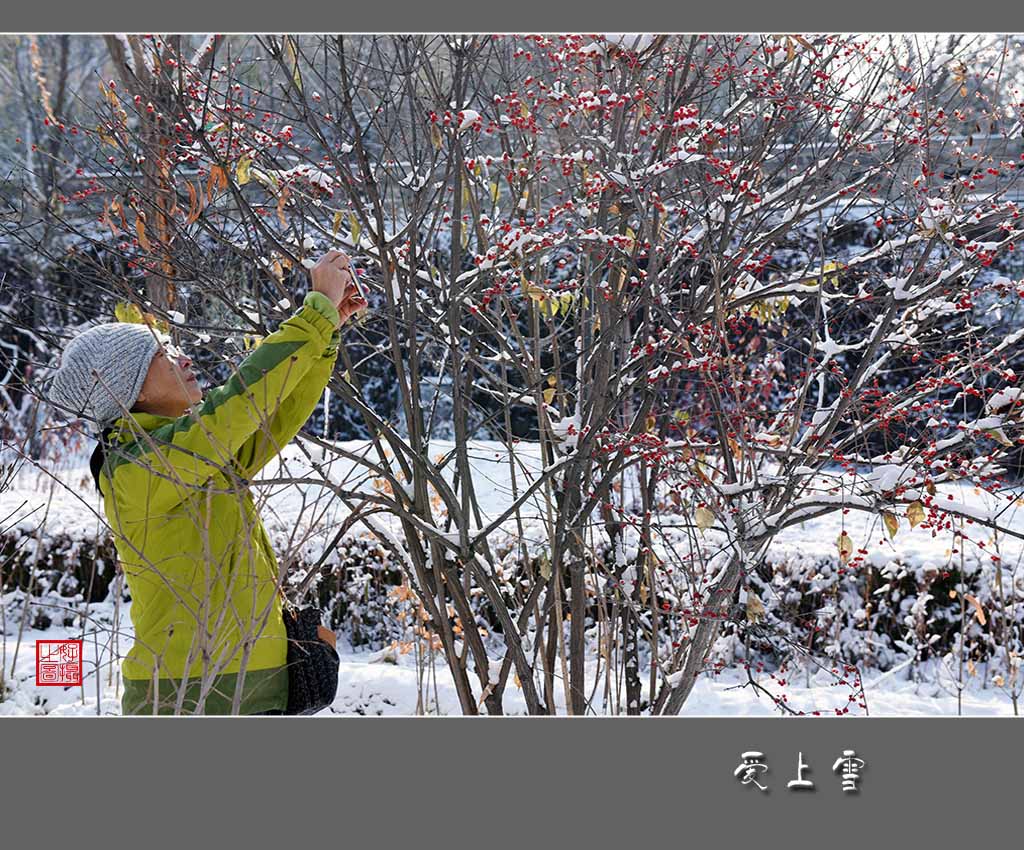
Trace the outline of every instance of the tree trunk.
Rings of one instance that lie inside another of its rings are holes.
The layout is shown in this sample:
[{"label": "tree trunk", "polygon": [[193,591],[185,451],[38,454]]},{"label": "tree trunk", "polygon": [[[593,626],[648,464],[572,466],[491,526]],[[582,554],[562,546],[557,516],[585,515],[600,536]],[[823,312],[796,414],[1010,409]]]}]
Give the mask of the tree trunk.
[{"label": "tree trunk", "polygon": [[663,714],[678,714],[691,693],[697,677],[703,667],[707,654],[718,634],[722,614],[728,610],[730,600],[736,589],[743,561],[740,555],[734,554],[726,568],[725,573],[711,593],[688,650],[681,680],[671,693],[664,708]]}]

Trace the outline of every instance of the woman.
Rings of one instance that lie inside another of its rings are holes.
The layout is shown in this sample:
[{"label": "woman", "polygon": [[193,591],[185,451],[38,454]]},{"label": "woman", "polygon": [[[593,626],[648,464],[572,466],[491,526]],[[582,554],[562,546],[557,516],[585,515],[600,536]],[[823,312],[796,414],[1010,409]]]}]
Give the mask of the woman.
[{"label": "woman", "polygon": [[[123,662],[123,714],[282,714],[287,704],[286,640],[276,559],[247,484],[295,435],[316,407],[337,360],[341,324],[367,303],[353,277],[347,255],[331,250],[311,270],[312,288],[301,307],[260,343],[225,384],[203,395],[188,358],[145,325],[111,323],[90,328],[67,344],[51,388],[51,400],[76,415],[90,417],[104,430],[92,466],[131,596],[135,642]],[[334,645],[334,634],[321,626],[320,636]]]}]

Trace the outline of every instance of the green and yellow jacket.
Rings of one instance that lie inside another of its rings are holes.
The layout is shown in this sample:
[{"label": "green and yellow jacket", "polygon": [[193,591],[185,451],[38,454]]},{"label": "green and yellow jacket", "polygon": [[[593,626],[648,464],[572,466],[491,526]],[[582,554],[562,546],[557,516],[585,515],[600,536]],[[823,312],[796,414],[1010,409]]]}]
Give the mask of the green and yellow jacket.
[{"label": "green and yellow jacket", "polygon": [[298,432],[316,406],[331,375],[340,345],[337,308],[323,293],[310,292],[299,309],[253,350],[226,383],[209,391],[202,403],[177,419],[135,412],[114,422],[99,479],[104,505],[130,595],[135,641],[123,661],[123,714],[248,714],[287,707],[286,635],[283,621],[277,560],[247,484]]}]

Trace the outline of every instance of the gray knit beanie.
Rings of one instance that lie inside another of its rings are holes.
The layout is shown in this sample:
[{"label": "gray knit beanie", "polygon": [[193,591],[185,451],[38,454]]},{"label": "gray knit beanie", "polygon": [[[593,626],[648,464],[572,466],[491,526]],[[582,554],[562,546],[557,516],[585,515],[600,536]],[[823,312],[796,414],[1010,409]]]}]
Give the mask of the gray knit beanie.
[{"label": "gray knit beanie", "polygon": [[116,322],[93,326],[70,341],[64,349],[59,367],[50,385],[49,398],[52,403],[63,409],[66,415],[92,418],[102,427],[110,424],[133,407],[141,390],[153,357],[167,337],[148,325]]}]

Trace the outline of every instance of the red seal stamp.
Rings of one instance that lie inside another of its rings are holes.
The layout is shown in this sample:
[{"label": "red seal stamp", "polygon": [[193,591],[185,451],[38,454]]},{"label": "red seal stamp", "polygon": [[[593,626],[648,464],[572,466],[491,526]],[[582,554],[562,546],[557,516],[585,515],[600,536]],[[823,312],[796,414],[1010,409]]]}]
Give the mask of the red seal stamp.
[{"label": "red seal stamp", "polygon": [[73,686],[82,684],[82,640],[36,640],[36,686]]}]

